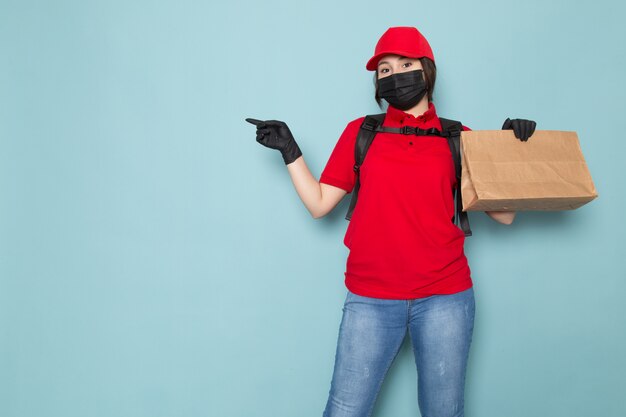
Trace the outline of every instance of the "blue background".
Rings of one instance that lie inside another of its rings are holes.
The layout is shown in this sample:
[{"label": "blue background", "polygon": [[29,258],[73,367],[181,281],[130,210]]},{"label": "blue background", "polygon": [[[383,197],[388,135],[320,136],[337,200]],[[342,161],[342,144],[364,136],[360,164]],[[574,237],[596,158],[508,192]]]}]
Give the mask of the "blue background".
[{"label": "blue background", "polygon": [[[314,176],[318,177],[347,122],[379,110],[373,99],[372,73],[364,69],[379,37],[389,26],[417,26],[430,41],[439,68],[435,100],[440,116],[458,119],[473,129],[499,129],[506,117],[531,118],[543,129],[576,131],[600,197],[579,209],[565,212],[520,212],[511,227],[499,224],[478,211],[470,214],[474,236],[465,241],[478,305],[466,385],[467,416],[625,416],[626,329],[623,165],[626,49],[623,3],[615,1],[481,1],[477,2],[265,1],[0,1],[0,414],[4,417],[51,416],[321,416],[327,399],[345,290],[343,279],[347,250],[343,245],[347,197],[328,217],[313,219],[299,199],[279,153],[256,144],[254,128],[244,117],[287,121]],[[373,416],[418,416],[416,371],[408,337],[383,385]]]}]

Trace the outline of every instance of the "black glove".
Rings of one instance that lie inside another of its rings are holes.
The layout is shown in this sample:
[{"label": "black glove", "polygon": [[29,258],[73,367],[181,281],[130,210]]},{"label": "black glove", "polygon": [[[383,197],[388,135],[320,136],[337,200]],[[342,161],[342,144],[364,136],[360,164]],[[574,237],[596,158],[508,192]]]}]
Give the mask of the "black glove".
[{"label": "black glove", "polygon": [[257,134],[256,139],[258,143],[270,148],[280,150],[286,165],[293,162],[302,155],[301,151],[291,133],[287,125],[283,121],[271,120],[263,121],[246,117],[246,121],[257,126]]},{"label": "black glove", "polygon": [[502,126],[502,130],[512,129],[516,137],[522,141],[527,141],[531,137],[535,130],[536,122],[531,120],[523,119],[512,119],[507,118]]}]

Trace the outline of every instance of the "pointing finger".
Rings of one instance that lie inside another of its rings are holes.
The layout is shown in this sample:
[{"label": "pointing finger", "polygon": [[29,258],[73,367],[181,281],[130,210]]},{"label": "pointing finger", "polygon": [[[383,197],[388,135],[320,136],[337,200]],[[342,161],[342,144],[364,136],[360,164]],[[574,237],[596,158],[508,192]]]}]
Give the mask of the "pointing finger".
[{"label": "pointing finger", "polygon": [[250,118],[246,118],[245,121],[246,121],[257,126],[264,126],[265,124],[265,122],[261,120]]}]

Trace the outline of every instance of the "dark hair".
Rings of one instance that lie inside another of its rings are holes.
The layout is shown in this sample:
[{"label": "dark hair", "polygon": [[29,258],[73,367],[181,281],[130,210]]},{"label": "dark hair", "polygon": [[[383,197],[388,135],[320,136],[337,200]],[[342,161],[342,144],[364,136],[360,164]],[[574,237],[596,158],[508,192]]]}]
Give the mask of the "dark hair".
[{"label": "dark hair", "polygon": [[[433,99],[433,94],[435,85],[436,77],[436,68],[435,64],[431,59],[426,57],[418,58],[423,68],[424,76],[426,84],[428,99],[430,103]],[[382,100],[379,95],[378,92],[377,82],[378,78],[378,70],[376,70],[374,75],[375,95],[375,99],[381,109],[382,109]]]}]

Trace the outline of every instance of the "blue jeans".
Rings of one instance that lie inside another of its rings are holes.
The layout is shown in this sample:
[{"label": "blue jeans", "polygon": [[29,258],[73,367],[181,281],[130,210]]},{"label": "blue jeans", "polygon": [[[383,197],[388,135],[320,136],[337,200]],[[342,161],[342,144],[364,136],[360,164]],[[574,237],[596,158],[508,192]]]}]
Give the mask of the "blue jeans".
[{"label": "blue jeans", "polygon": [[422,417],[464,417],[464,391],[466,367],[473,330],[475,310],[474,292],[472,287],[459,293],[406,300],[385,299],[365,297],[348,291],[343,308],[343,316],[340,326],[333,375],[327,403],[323,415],[325,417],[370,417],[384,379],[404,340],[407,330],[411,338],[418,376],[418,404]]}]

